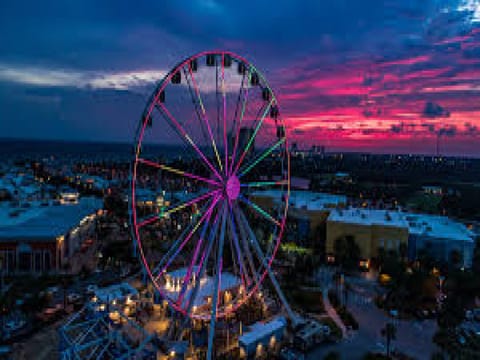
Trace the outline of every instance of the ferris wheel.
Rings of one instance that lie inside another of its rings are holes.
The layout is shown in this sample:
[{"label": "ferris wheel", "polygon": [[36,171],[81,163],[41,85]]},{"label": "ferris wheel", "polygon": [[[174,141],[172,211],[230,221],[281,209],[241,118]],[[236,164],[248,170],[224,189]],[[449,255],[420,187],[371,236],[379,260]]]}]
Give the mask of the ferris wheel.
[{"label": "ferris wheel", "polygon": [[146,272],[161,297],[175,310],[193,319],[210,320],[213,327],[217,318],[228,317],[257,292],[266,274],[271,274],[270,267],[278,249],[285,226],[290,188],[290,166],[286,133],[276,97],[262,74],[244,58],[228,51],[211,51],[197,54],[179,63],[158,84],[146,106],[136,134],[131,189],[131,218],[138,251]]}]

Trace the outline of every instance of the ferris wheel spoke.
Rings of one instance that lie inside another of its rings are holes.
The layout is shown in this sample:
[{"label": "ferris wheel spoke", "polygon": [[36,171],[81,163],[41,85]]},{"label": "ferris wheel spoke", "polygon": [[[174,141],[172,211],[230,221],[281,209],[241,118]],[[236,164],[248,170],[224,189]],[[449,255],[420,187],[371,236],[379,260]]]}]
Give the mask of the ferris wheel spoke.
[{"label": "ferris wheel spoke", "polygon": [[240,248],[239,240],[237,235],[232,206],[230,203],[229,219],[228,217],[229,222],[229,226],[233,240],[232,254],[234,253],[233,249],[235,249],[237,255],[237,259],[239,268],[239,271],[244,288],[247,289],[246,283],[247,285],[250,281],[248,277]]},{"label": "ferris wheel spoke", "polygon": [[[242,244],[243,250],[247,259],[248,266],[250,269],[251,274],[251,278],[253,278],[254,283],[254,287],[259,287],[260,280],[257,272],[252,254],[250,250],[250,246],[248,238],[248,234],[245,228],[242,223],[242,221],[240,217],[238,205],[236,203],[233,208],[234,217],[238,226],[240,236]],[[248,292],[248,287],[253,283],[247,278],[247,286],[246,288]],[[248,269],[249,268],[245,267],[245,272],[248,276]]]},{"label": "ferris wheel spoke", "polygon": [[202,99],[199,87],[195,79],[190,62],[188,65],[189,72],[194,88],[194,90],[197,96],[201,111],[203,122],[205,123],[210,139],[218,165],[221,171],[223,171],[222,164],[218,150],[209,121],[207,117],[205,108]]},{"label": "ferris wheel spoke", "polygon": [[237,172],[244,158],[248,152],[259,130],[262,125],[267,114],[270,108],[273,103],[273,98],[269,103],[264,112],[260,120],[256,126],[253,133],[250,138],[237,163],[235,169],[233,173]]},{"label": "ferris wheel spoke", "polygon": [[[243,91],[244,95],[243,94],[242,108],[238,126],[236,130],[234,146],[232,153],[232,157],[230,167],[230,173],[233,173],[233,166],[235,162],[236,158],[238,145],[239,141],[239,136],[241,129],[241,127],[244,117],[246,106],[248,99],[248,83],[250,80],[251,69],[249,67],[247,78],[247,85]],[[243,88],[243,86],[245,78],[245,73],[242,79],[242,86],[241,91]],[[240,98],[240,94],[239,92],[239,97],[238,102]],[[236,119],[236,115],[235,113],[235,118],[233,119]]]},{"label": "ferris wheel spoke", "polygon": [[241,183],[240,187],[245,187],[249,188],[260,187],[279,186],[287,185],[289,181],[285,180],[280,180],[278,181],[262,181],[245,183]]},{"label": "ferris wheel spoke", "polygon": [[160,218],[171,214],[183,209],[188,206],[192,205],[201,201],[218,193],[220,191],[218,190],[214,190],[212,191],[207,193],[186,202],[176,206],[168,209],[160,214],[157,214],[146,219],[140,219],[137,225],[139,227],[141,227],[149,224]]},{"label": "ferris wheel spoke", "polygon": [[159,163],[146,159],[140,158],[139,157],[137,161],[146,165],[158,168],[162,170],[182,176],[190,178],[196,180],[202,181],[210,184],[219,186],[221,184],[220,183],[214,180],[205,178],[200,176],[183,171],[164,164]]},{"label": "ferris wheel spoke", "polygon": [[238,175],[238,179],[246,174],[259,163],[265,159],[268,156],[276,149],[284,143],[286,139],[287,138],[283,137],[274,144],[267,149],[259,156],[253,161],[243,170],[239,170],[240,172],[241,173]]},{"label": "ferris wheel spoke", "polygon": [[217,316],[217,311],[219,296],[219,287],[221,290],[221,276],[223,264],[223,256],[224,244],[225,232],[227,216],[227,203],[228,202],[224,201],[223,206],[223,214],[221,227],[221,231],[219,241],[219,245],[216,264],[216,273],[214,285],[214,290],[212,294],[212,307],[210,324],[208,342],[207,359],[212,359],[213,342],[214,338],[215,331],[215,327]]},{"label": "ferris wheel spoke", "polygon": [[264,267],[282,303],[290,318],[294,323],[298,321],[297,317],[290,307],[270,267],[272,260],[273,254],[269,253],[269,258],[267,258],[262,250],[258,241],[246,218],[245,214],[239,209],[239,214],[248,232],[254,251],[256,254],[258,259]]},{"label": "ferris wheel spoke", "polygon": [[239,195],[239,199],[244,203],[252,208],[258,213],[276,225],[280,227],[282,226],[281,223],[266,211],[258,205],[252,201],[241,195]]},{"label": "ferris wheel spoke", "polygon": [[226,54],[222,53],[222,66],[221,71],[222,81],[221,88],[223,100],[223,137],[224,143],[225,161],[224,165],[225,169],[225,174],[228,178],[228,152],[227,129],[227,108],[226,99],[225,76],[225,55]]},{"label": "ferris wheel spoke", "polygon": [[155,277],[155,281],[158,281],[159,278],[165,271],[170,265],[190,239],[198,229],[203,222],[209,214],[212,211],[219,199],[219,197],[215,198],[206,213],[204,214],[193,228],[188,234],[175,251],[173,255],[167,260],[165,265],[161,268],[159,274]]},{"label": "ferris wheel spoke", "polygon": [[[152,274],[158,273],[161,268],[162,268],[165,263],[172,255],[177,249],[178,247],[192,229],[198,224],[193,222],[189,222],[191,223],[184,229],[180,235],[174,242],[167,251],[154,269],[153,268]],[[203,212],[207,211],[212,204],[213,200],[212,198],[212,202],[208,202],[202,206],[201,210],[199,211]]]},{"label": "ferris wheel spoke", "polygon": [[[195,89],[195,85],[193,84],[193,72],[191,72],[192,75],[189,79],[189,72],[184,66],[182,69],[186,80],[188,85],[189,92],[193,106],[194,106],[195,113],[198,119],[205,144],[209,144],[209,138],[206,132],[205,123],[204,125],[203,117],[204,115],[202,111],[203,107],[203,103],[197,94]],[[189,61],[188,65],[188,69],[191,71],[191,65]]]},{"label": "ferris wheel spoke", "polygon": [[194,253],[193,255],[186,274],[183,279],[182,286],[176,301],[177,305],[181,306],[186,291],[191,278],[194,265],[196,264],[200,249],[202,245],[212,214],[214,208],[210,208],[209,214],[207,218],[202,227],[202,230],[198,241],[195,247]]},{"label": "ferris wheel spoke", "polygon": [[209,236],[206,246],[202,254],[199,267],[196,273],[196,278],[199,279],[195,284],[195,286],[188,299],[188,304],[186,312],[188,314],[190,314],[195,302],[200,284],[200,279],[202,279],[205,273],[206,269],[211,253],[215,240],[216,234],[217,234],[220,222],[219,220],[220,216],[220,211],[218,211],[215,217]]},{"label": "ferris wheel spoke", "polygon": [[222,178],[221,176],[197,145],[183,128],[180,124],[168,110],[161,102],[157,102],[158,107],[160,107],[163,111],[163,112],[170,121],[181,134],[182,140],[186,140],[200,157],[203,161],[214,174],[221,180]]}]

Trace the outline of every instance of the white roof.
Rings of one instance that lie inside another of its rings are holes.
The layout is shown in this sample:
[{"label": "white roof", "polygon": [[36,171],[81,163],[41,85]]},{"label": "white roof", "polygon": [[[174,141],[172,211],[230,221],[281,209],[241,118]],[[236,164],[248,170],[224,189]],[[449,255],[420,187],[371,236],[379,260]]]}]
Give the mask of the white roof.
[{"label": "white roof", "polygon": [[474,240],[474,233],[461,223],[444,216],[420,214],[406,214],[405,217],[408,223],[409,231],[411,234],[422,235],[427,235],[434,238],[440,238],[473,242]]},{"label": "white roof", "polygon": [[41,201],[33,201],[28,203],[30,207],[24,208],[15,207],[8,203],[0,204],[0,239],[15,239],[26,238],[30,239],[47,238],[53,238],[60,235],[65,235],[70,229],[79,224],[84,217],[93,213],[102,208],[102,200],[91,197],[80,199],[79,204],[65,205],[54,205],[42,206]]},{"label": "white roof", "polygon": [[[330,209],[347,203],[347,197],[344,195],[340,195],[307,191],[290,191],[289,206],[299,209],[312,210],[312,211],[317,210]],[[254,196],[271,198],[278,203],[282,200],[282,195],[286,194],[285,191],[270,189],[272,190],[265,190],[257,191],[252,194]]]},{"label": "white roof", "polygon": [[474,242],[474,233],[461,223],[445,216],[409,213],[397,211],[370,209],[351,208],[343,210],[333,210],[328,217],[328,221],[335,222],[339,222],[369,226],[374,225],[390,226],[408,229],[410,234],[428,236],[434,238]]},{"label": "white roof", "polygon": [[[200,285],[193,305],[200,306],[206,304],[206,298],[210,296],[214,293],[215,277],[211,277],[206,275],[200,280]],[[220,291],[224,291],[232,289],[240,285],[241,282],[239,278],[231,273],[222,271],[220,279]],[[168,286],[164,285],[163,290],[174,302],[178,297],[181,287]],[[165,276],[177,279],[182,278],[186,275],[187,268],[184,267],[168,273]],[[188,300],[194,288],[194,284],[189,284],[184,295],[184,301]]]},{"label": "white roof", "polygon": [[254,344],[271,335],[275,332],[285,327],[287,323],[285,317],[279,316],[268,322],[264,322],[260,321],[255,323],[249,327],[249,331],[244,333],[239,339],[239,343],[244,346],[247,347],[252,344]]},{"label": "white roof", "polygon": [[97,289],[95,292],[95,296],[102,302],[110,302],[114,300],[122,300],[129,296],[133,296],[138,294],[137,290],[129,284],[125,282],[119,284],[115,284],[107,287]]},{"label": "white roof", "polygon": [[369,226],[373,225],[377,225],[397,227],[407,228],[408,224],[404,217],[404,213],[397,211],[371,209],[353,208],[342,210],[333,210],[328,217],[328,221],[349,223]]}]

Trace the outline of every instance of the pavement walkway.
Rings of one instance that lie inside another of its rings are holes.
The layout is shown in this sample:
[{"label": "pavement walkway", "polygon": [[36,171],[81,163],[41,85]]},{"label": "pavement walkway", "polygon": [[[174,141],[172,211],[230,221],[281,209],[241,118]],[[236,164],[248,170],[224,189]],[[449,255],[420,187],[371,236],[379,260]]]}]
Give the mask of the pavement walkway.
[{"label": "pavement walkway", "polygon": [[328,290],[326,289],[322,292],[324,307],[328,315],[336,324],[341,330],[343,339],[347,338],[348,334],[347,333],[347,329],[334,308],[331,304],[328,298]]}]

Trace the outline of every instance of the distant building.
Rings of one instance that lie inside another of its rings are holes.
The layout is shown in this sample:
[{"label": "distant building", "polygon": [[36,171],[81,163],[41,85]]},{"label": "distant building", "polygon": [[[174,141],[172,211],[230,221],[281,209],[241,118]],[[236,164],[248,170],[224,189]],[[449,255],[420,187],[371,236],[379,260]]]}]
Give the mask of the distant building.
[{"label": "distant building", "polygon": [[61,269],[62,265],[80,248],[81,242],[85,237],[93,235],[97,210],[102,208],[102,201],[92,198],[84,198],[74,205],[43,205],[35,202],[29,203],[29,207],[13,207],[8,204],[0,204],[0,257],[3,270],[9,273],[37,273],[57,271]]},{"label": "distant building", "polygon": [[441,196],[443,195],[443,190],[441,186],[433,186],[429,185],[427,186],[422,186],[422,191],[423,189],[424,194],[434,195]]},{"label": "distant building", "polygon": [[[308,236],[309,232],[315,231],[316,227],[324,223],[332,210],[339,208],[345,208],[347,204],[347,197],[343,195],[339,195],[306,191],[291,191],[289,199],[289,208],[288,212],[289,218],[297,221],[299,228],[303,233],[299,236]],[[285,192],[278,190],[265,190],[255,192],[251,195],[259,205],[267,209],[278,205],[283,201],[282,196]]]}]

